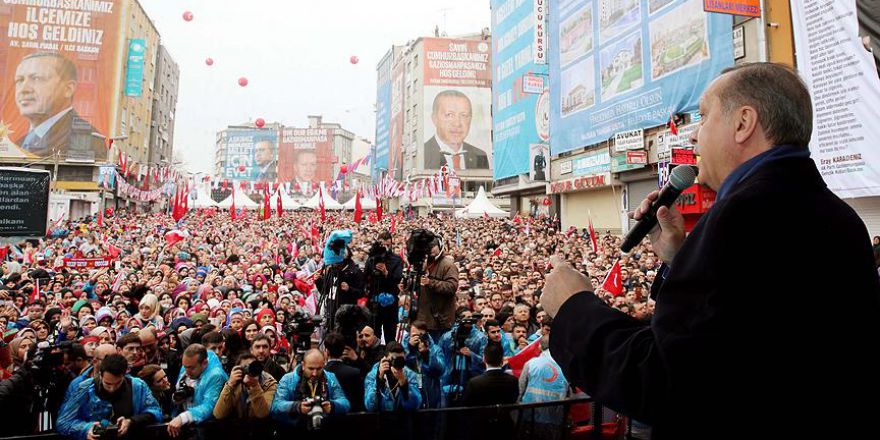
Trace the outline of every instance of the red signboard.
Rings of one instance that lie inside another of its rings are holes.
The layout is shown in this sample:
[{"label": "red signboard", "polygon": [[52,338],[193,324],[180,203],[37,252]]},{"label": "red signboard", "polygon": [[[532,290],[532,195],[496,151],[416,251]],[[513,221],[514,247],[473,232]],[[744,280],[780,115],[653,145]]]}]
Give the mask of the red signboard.
[{"label": "red signboard", "polygon": [[671,155],[671,163],[674,165],[696,165],[697,163],[696,156],[693,150],[689,149],[685,149],[673,148]]},{"label": "red signboard", "polygon": [[72,269],[78,269],[89,268],[87,269],[109,267],[113,259],[110,257],[102,257],[98,258],[63,258],[64,267]]},{"label": "red signboard", "polygon": [[550,193],[555,194],[590,189],[607,186],[609,184],[608,179],[608,174],[585,176],[573,179],[551,183],[550,188]]},{"label": "red signboard", "polygon": [[712,190],[699,184],[695,184],[683,192],[676,201],[676,207],[678,211],[685,215],[690,214],[701,214],[707,212],[715,202],[716,193]]},{"label": "red signboard", "polygon": [[720,13],[753,17],[761,17],[761,9],[760,0],[704,0],[704,10],[707,12],[713,12]]},{"label": "red signboard", "polygon": [[648,155],[646,151],[627,151],[627,164],[647,164],[648,160]]}]

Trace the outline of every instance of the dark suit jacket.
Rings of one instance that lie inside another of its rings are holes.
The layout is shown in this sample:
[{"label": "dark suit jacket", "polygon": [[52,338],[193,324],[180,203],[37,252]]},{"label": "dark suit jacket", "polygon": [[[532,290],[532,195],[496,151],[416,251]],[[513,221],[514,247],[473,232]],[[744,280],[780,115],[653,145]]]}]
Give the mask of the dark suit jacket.
[{"label": "dark suit jacket", "polygon": [[326,370],[333,373],[339,381],[342,388],[351,405],[351,412],[360,412],[364,411],[364,385],[363,378],[357,368],[347,365],[340,361],[334,360],[329,360],[325,367]]},{"label": "dark suit jacket", "polygon": [[[89,122],[79,117],[75,110],[71,110],[55,123],[37,145],[29,151],[33,154],[44,157],[51,155],[57,146],[61,152],[61,158],[102,160],[106,159],[107,155],[102,140],[90,134],[97,131]],[[15,143],[23,149],[23,144],[29,132],[25,132]]]},{"label": "dark suit jacket", "polygon": [[519,387],[517,378],[500,370],[491,370],[479,376],[472,378],[467,384],[463,398],[465,406],[486,406],[500,404],[513,404],[517,402],[519,395]]},{"label": "dark suit jacket", "polygon": [[[658,303],[651,324],[641,323],[609,307],[590,293],[579,293],[564,303],[554,322],[550,350],[569,380],[609,407],[654,426],[653,438],[755,438],[811,438],[825,434],[837,438],[857,438],[865,426],[846,422],[869,419],[873,402],[878,394],[880,364],[875,352],[880,312],[880,288],[866,228],[852,209],[827,189],[811,158],[787,158],[763,165],[746,178],[700,220],[672,262],[664,282],[659,274],[652,290]],[[824,406],[846,408],[840,418],[826,418]]]},{"label": "dark suit jacket", "polygon": [[[487,154],[482,150],[464,142],[463,146],[465,163],[466,170],[481,169],[489,169],[489,163]],[[443,155],[437,142],[436,137],[433,137],[424,144],[425,164],[425,169],[438,169],[447,164],[445,156]]]}]

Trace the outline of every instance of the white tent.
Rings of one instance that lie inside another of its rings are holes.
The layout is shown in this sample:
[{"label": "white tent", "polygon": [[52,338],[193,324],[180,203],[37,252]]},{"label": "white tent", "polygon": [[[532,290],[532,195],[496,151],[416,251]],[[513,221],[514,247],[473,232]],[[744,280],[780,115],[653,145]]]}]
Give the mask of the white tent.
[{"label": "white tent", "polygon": [[211,197],[209,192],[207,192],[205,188],[201,186],[197,186],[195,193],[195,198],[191,197],[189,201],[189,205],[192,209],[205,208],[216,206],[216,204]]},{"label": "white tent", "polygon": [[483,187],[481,186],[477,195],[473,201],[466,207],[458,210],[455,212],[456,217],[465,218],[478,218],[487,215],[491,217],[509,217],[509,212],[502,210],[490,202]]},{"label": "white tent", "polygon": [[224,200],[215,205],[221,208],[228,208],[232,207],[233,195],[235,196],[235,205],[237,209],[257,209],[261,206],[253,201],[236,186],[233,187],[234,194]]},{"label": "white tent", "polygon": [[[327,191],[323,191],[323,195],[325,210],[342,210],[343,206],[337,201],[330,196]],[[319,200],[320,192],[317,192],[312,198],[305,202],[302,206],[306,208],[317,209],[319,206]]]},{"label": "white tent", "polygon": [[[372,210],[376,209],[377,205],[375,199],[369,199],[362,197],[361,200],[361,206],[363,210]],[[354,210],[356,206],[355,207],[356,201],[356,196],[352,198],[347,202],[342,206],[347,210]]]},{"label": "white tent", "polygon": [[272,199],[273,202],[277,204],[277,199],[279,193],[282,199],[282,208],[285,210],[294,210],[298,209],[302,207],[302,205],[282,190],[277,193]]}]

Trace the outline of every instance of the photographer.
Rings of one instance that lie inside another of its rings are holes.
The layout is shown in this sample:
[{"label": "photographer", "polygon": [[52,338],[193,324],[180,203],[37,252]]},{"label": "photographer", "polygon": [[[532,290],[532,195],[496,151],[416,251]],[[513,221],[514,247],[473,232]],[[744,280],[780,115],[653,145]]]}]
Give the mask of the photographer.
[{"label": "photographer", "polygon": [[219,358],[200,344],[191,344],[185,349],[182,359],[182,365],[176,389],[171,398],[177,407],[174,412],[175,416],[168,425],[168,434],[172,437],[177,437],[185,425],[202,423],[210,418],[224,383],[228,378],[221,365]]},{"label": "photographer", "polygon": [[422,321],[415,321],[410,327],[409,333],[404,335],[404,349],[407,368],[408,367],[417,373],[417,387],[421,390],[424,406],[428,408],[439,408],[441,400],[441,378],[445,369],[439,345],[435,344],[428,333],[427,324]]},{"label": "photographer", "polygon": [[418,300],[417,319],[426,322],[432,338],[437,340],[452,327],[455,315],[456,305],[456,294],[458,286],[458,269],[452,257],[445,255],[442,242],[439,237],[435,237],[430,246],[430,251],[425,262],[425,273],[421,278],[419,282],[422,288]]},{"label": "photographer", "polygon": [[[221,420],[231,416],[237,420],[251,422],[269,417],[270,410],[278,382],[264,369],[263,364],[256,359],[254,355],[246,353],[239,356],[237,364],[233,369],[221,393],[213,410],[213,414],[216,419]],[[271,430],[264,425],[250,424],[249,429],[231,436],[233,438],[240,437],[243,432],[250,438],[265,438],[271,435]]]},{"label": "photographer", "polygon": [[270,338],[262,333],[256,335],[251,343],[250,354],[262,365],[265,372],[272,376],[276,382],[282,378],[286,372],[282,366],[275,362],[272,355]]},{"label": "photographer", "polygon": [[471,378],[478,376],[486,370],[481,354],[484,350],[487,343],[487,336],[475,328],[476,320],[469,313],[465,311],[450,331],[443,335],[439,343],[444,360],[445,368],[441,381],[442,387],[442,394],[445,407],[455,406],[460,403],[464,391],[464,387]]},{"label": "photographer", "polygon": [[91,378],[99,379],[100,366],[104,358],[113,354],[117,354],[116,347],[110,344],[104,344],[97,347],[92,358],[89,366],[81,371],[71,382],[68,386],[65,396],[65,400],[68,399],[81,383]]},{"label": "photographer", "polygon": [[403,348],[401,344],[395,341],[390,341],[386,346],[386,354],[372,369],[365,379],[365,406],[367,411],[394,411],[398,410],[409,411],[418,409],[421,404],[421,395],[417,387],[417,374],[405,366],[406,362]]},{"label": "photographer", "polygon": [[125,436],[134,429],[163,420],[161,410],[146,384],[142,380],[125,375],[129,365],[123,356],[114,354],[105,357],[100,366],[100,378],[83,381],[62,406],[57,423],[57,431],[66,437],[81,440],[93,440],[105,437]]},{"label": "photographer", "polygon": [[285,375],[280,382],[272,404],[271,413],[272,417],[281,422],[288,428],[296,431],[320,429],[323,425],[325,416],[342,416],[349,412],[350,404],[334,374],[324,371],[325,362],[323,354],[319,350],[311,349],[305,355],[303,361],[295,370]]},{"label": "photographer", "polygon": [[365,271],[367,282],[368,294],[374,318],[374,327],[380,337],[384,334],[384,340],[387,342],[395,339],[398,320],[397,309],[399,290],[399,284],[403,278],[403,260],[393,252],[393,245],[392,234],[386,231],[381,233],[378,237],[378,241],[374,243],[370,249],[368,258],[365,265]]}]

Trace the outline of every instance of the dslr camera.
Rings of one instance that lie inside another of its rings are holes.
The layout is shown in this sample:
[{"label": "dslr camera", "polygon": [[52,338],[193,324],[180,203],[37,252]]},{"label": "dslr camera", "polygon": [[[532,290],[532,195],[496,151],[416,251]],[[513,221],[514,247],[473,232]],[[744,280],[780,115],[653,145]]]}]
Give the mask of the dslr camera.
[{"label": "dslr camera", "polygon": [[255,378],[259,378],[262,374],[264,367],[263,363],[258,361],[254,360],[247,365],[247,367],[237,366],[233,368],[233,370],[237,369],[242,371],[245,375]]},{"label": "dslr camera", "polygon": [[322,397],[318,396],[304,400],[306,404],[311,404],[311,408],[305,416],[307,421],[307,426],[308,430],[318,430],[322,427],[326,416],[323,412],[322,403],[325,401]]},{"label": "dslr camera", "polygon": [[369,250],[368,255],[369,259],[373,262],[372,277],[379,277],[383,276],[382,272],[377,270],[375,267],[376,264],[381,263],[386,263],[388,256],[388,249],[379,241],[372,243],[372,244]]},{"label": "dslr camera", "polygon": [[177,389],[172,394],[172,399],[175,404],[182,406],[186,401],[194,396],[194,388],[185,383],[186,377],[185,375],[179,380]]},{"label": "dslr camera", "polygon": [[119,436],[118,432],[119,428],[118,425],[110,424],[105,420],[99,425],[94,427],[92,431],[92,435],[102,440],[116,440]]}]

